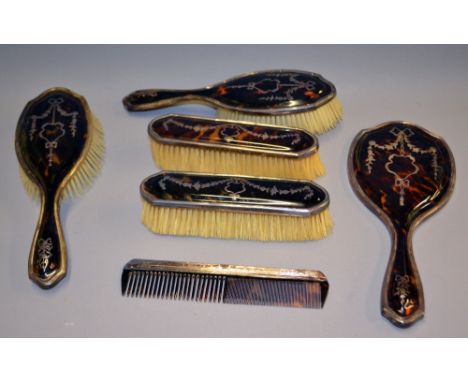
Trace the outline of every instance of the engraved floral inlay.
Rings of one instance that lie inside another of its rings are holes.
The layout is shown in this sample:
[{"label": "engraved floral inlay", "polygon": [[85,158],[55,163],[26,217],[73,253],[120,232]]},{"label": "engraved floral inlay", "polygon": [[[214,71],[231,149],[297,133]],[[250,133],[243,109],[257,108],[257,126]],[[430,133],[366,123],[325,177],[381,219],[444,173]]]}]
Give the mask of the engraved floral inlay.
[{"label": "engraved floral inlay", "polygon": [[414,307],[415,303],[413,299],[409,297],[410,295],[410,279],[409,275],[396,275],[395,278],[393,290],[393,295],[399,298],[400,307],[397,311],[402,315],[406,313],[407,311],[411,311]]},{"label": "engraved floral inlay", "polygon": [[50,237],[46,239],[39,239],[38,244],[38,257],[37,261],[38,265],[43,272],[44,272],[48,269],[49,263],[49,259],[52,255],[53,246],[52,241]]},{"label": "engraved floral inlay", "polygon": [[77,128],[76,124],[77,122],[78,112],[66,112],[61,106],[64,100],[60,97],[48,99],[48,102],[50,106],[45,112],[40,115],[32,115],[31,118],[32,122],[29,132],[29,137],[32,142],[36,133],[40,139],[44,141],[44,146],[48,151],[47,156],[49,168],[54,165],[54,150],[58,148],[60,139],[66,134],[66,128],[68,128],[72,137],[75,137]]},{"label": "engraved floral inlay", "polygon": [[433,173],[434,179],[437,179],[439,175],[439,169],[437,151],[436,147],[430,147],[426,149],[421,148],[411,143],[410,138],[414,134],[410,127],[402,129],[395,127],[390,131],[395,137],[394,141],[390,143],[381,145],[374,140],[369,141],[367,149],[367,157],[365,161],[368,173],[371,174],[374,167],[376,150],[381,150],[388,154],[384,169],[394,177],[394,185],[398,191],[400,206],[404,206],[406,191],[411,185],[411,177],[419,172],[419,167],[417,161],[418,155],[428,154],[431,155],[431,166]]},{"label": "engraved floral inlay", "polygon": [[272,196],[291,195],[299,193],[305,193],[303,198],[306,200],[310,199],[315,196],[315,192],[311,187],[307,185],[296,188],[280,188],[274,185],[272,187],[255,183],[256,182],[241,178],[229,178],[202,183],[198,181],[194,182],[186,179],[166,175],[158,182],[162,190],[167,190],[166,182],[171,182],[183,188],[192,189],[197,191],[221,185],[224,185],[224,191],[233,199],[237,198],[249,188],[252,189],[267,193]]},{"label": "engraved floral inlay", "polygon": [[270,134],[266,131],[259,133],[248,127],[239,124],[229,123],[215,124],[211,125],[202,123],[196,124],[189,124],[179,120],[171,118],[166,119],[168,120],[163,121],[162,125],[165,131],[171,131],[171,128],[175,126],[189,131],[202,132],[208,132],[220,129],[220,135],[226,143],[233,142],[240,134],[244,133],[255,138],[255,139],[268,142],[269,141],[291,139],[291,144],[296,145],[301,141],[301,137],[300,133],[288,131],[282,132],[275,131],[274,135]]},{"label": "engraved floral inlay", "polygon": [[220,86],[218,92],[223,93],[227,89],[243,89],[249,91],[254,92],[258,95],[258,99],[262,101],[290,101],[294,99],[294,93],[298,91],[303,91],[307,97],[314,99],[319,97],[322,91],[314,80],[308,80],[304,81],[297,78],[300,75],[296,73],[282,73],[280,74],[272,74],[257,81],[251,81],[245,84],[227,84]]}]

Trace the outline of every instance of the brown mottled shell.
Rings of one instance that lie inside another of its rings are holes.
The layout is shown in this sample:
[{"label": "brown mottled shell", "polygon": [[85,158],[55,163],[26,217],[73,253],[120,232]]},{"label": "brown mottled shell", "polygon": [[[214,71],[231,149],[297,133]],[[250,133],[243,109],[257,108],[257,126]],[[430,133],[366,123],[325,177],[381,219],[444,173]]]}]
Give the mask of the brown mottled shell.
[{"label": "brown mottled shell", "polygon": [[318,139],[311,134],[299,129],[277,126],[192,116],[178,115],[167,115],[151,121],[148,127],[150,137],[160,143],[189,146],[213,148],[264,154],[269,155],[292,157],[305,157],[316,153],[318,149]]}]

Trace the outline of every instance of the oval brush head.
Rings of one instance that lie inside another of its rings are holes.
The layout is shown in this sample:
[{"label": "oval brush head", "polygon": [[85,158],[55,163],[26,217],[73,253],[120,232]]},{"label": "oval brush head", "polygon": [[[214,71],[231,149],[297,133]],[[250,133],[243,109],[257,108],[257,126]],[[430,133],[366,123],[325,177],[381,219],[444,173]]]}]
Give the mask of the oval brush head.
[{"label": "oval brush head", "polygon": [[342,118],[342,107],[336,95],[336,90],[334,85],[320,75],[315,73],[295,70],[271,70],[245,74],[202,89],[182,90],[149,89],[132,92],[123,99],[124,106],[130,111],[142,111],[156,109],[182,103],[193,102],[206,103],[217,108],[219,117],[224,119],[248,121],[301,128],[316,134],[321,134],[334,127]]},{"label": "oval brush head", "polygon": [[41,287],[50,288],[57,284],[66,274],[67,265],[66,248],[60,221],[60,199],[64,196],[76,196],[91,184],[93,177],[99,172],[104,152],[102,127],[91,112],[85,99],[67,88],[50,88],[27,104],[21,115],[16,129],[15,146],[20,166],[20,174],[26,190],[30,195],[41,200],[40,216],[31,247],[29,259],[29,277]]},{"label": "oval brush head", "polygon": [[292,128],[198,117],[177,115],[167,115],[151,121],[148,127],[148,133],[151,139],[151,147],[154,160],[159,167],[164,170],[187,171],[284,178],[307,179],[312,179],[325,173],[318,151],[318,141],[316,137],[302,130]]},{"label": "oval brush head", "polygon": [[139,187],[143,201],[142,223],[154,232],[164,234],[271,241],[304,240],[314,240],[323,238],[330,233],[333,224],[328,210],[329,198],[325,189],[310,181],[288,180],[279,179],[177,172],[162,172],[146,178]]}]

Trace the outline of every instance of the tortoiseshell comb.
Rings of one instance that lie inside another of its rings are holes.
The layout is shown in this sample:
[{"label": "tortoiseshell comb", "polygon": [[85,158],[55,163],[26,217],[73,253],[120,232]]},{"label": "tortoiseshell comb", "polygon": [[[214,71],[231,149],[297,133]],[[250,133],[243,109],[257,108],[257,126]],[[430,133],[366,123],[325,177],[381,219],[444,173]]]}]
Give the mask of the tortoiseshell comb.
[{"label": "tortoiseshell comb", "polygon": [[161,108],[189,102],[195,102],[207,104],[218,109],[218,117],[223,119],[245,121],[301,128],[316,134],[321,134],[334,127],[342,118],[342,107],[336,95],[336,90],[333,84],[318,74],[310,72],[295,70],[271,70],[267,71],[253,72],[229,79],[217,84],[198,89],[185,90],[148,89],[135,91],[123,98],[123,103],[128,111],[143,111]]},{"label": "tortoiseshell comb", "polygon": [[324,274],[318,271],[306,270],[229,265],[134,259],[125,265],[122,275],[122,295],[129,297],[142,297],[203,302],[277,306],[320,309],[324,305],[329,287],[328,281]]},{"label": "tortoiseshell comb", "polygon": [[455,182],[455,165],[452,153],[443,139],[414,124],[396,121],[382,124],[374,128],[361,131],[351,145],[349,156],[349,174],[351,183],[358,197],[381,218],[391,232],[393,243],[389,262],[384,280],[381,299],[382,314],[397,326],[407,327],[424,316],[424,300],[422,284],[416,265],[411,244],[412,235],[415,228],[421,221],[437,211],[446,203],[453,190]]},{"label": "tortoiseshell comb", "polygon": [[92,181],[99,171],[104,153],[103,134],[100,124],[91,112],[85,98],[65,88],[50,88],[27,104],[20,117],[16,131],[15,147],[20,166],[20,173],[27,192],[33,197],[41,200],[40,216],[30,250],[28,271],[30,279],[43,288],[52,288],[66,275],[67,267],[66,245],[60,222],[60,198],[80,194]]},{"label": "tortoiseshell comb", "polygon": [[152,120],[148,127],[153,157],[157,165],[163,170],[188,171],[298,179],[311,179],[323,175],[325,171],[318,152],[318,141],[316,137],[304,130],[286,127],[182,115],[168,115]]}]

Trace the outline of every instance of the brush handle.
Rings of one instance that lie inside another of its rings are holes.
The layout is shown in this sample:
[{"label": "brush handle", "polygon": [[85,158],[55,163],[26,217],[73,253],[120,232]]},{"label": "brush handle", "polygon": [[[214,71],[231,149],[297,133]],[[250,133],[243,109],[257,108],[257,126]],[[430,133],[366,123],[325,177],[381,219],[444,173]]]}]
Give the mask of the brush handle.
[{"label": "brush handle", "polygon": [[424,313],[424,298],[422,284],[414,258],[411,241],[411,229],[399,228],[395,229],[391,256],[385,277],[382,293],[382,314],[394,324],[401,327],[407,327],[423,317]]},{"label": "brush handle", "polygon": [[54,192],[47,192],[42,199],[40,216],[31,248],[29,259],[29,278],[42,288],[47,289],[56,285],[66,274],[66,248],[60,221],[59,205],[58,198]]},{"label": "brush handle", "polygon": [[157,109],[171,106],[182,103],[195,101],[203,103],[213,104],[213,100],[209,97],[213,93],[213,89],[204,88],[199,89],[183,90],[148,89],[138,90],[131,93],[123,99],[123,104],[128,111],[144,111]]}]

